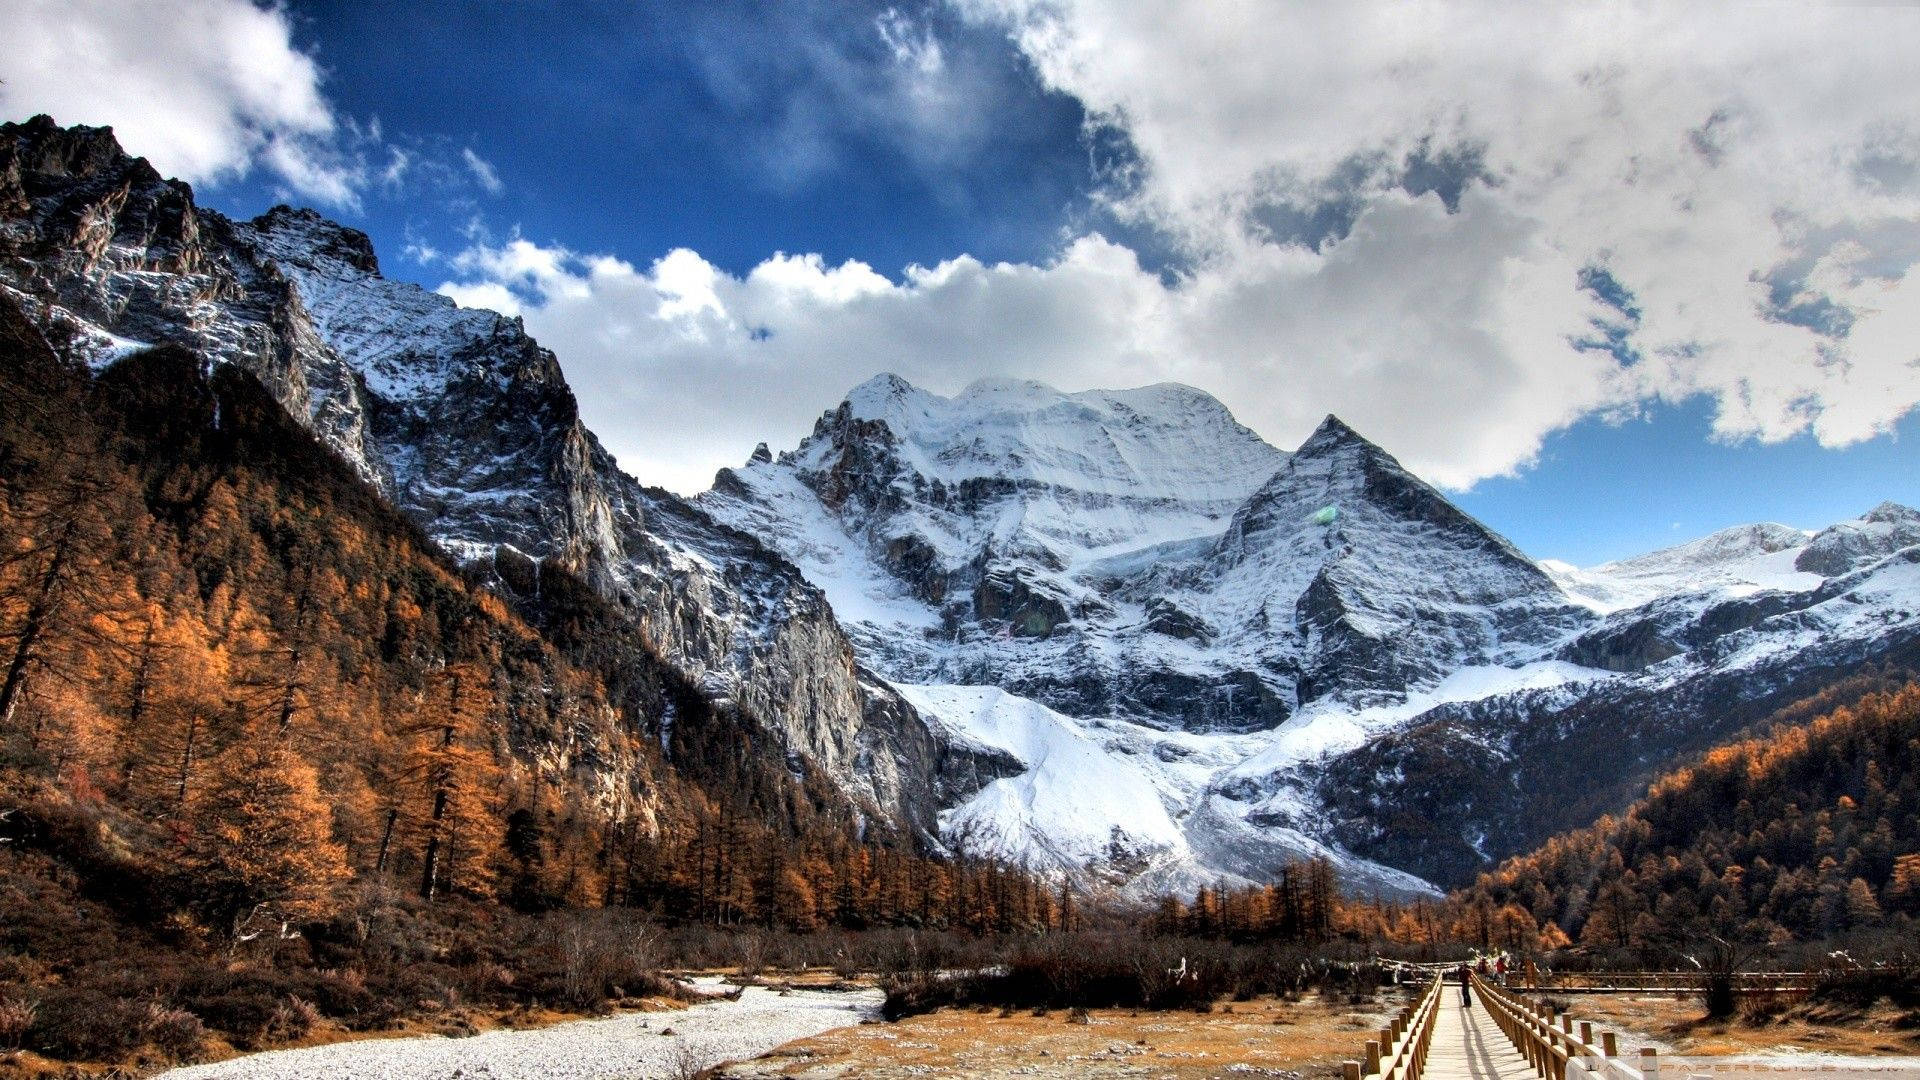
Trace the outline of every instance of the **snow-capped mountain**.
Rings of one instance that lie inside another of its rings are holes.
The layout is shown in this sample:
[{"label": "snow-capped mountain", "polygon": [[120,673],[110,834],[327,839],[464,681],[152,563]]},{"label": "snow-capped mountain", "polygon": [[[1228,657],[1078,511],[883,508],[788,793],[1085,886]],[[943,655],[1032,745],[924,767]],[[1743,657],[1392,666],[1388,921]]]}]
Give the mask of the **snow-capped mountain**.
[{"label": "snow-capped mountain", "polygon": [[[825,590],[867,665],[896,683],[951,745],[993,747],[1022,765],[941,814],[949,842],[1054,868],[1097,866],[1142,888],[1188,887],[1223,874],[1259,879],[1284,860],[1333,851],[1311,835],[1308,816],[1243,799],[1249,760],[1280,770],[1353,746],[1451,693],[1564,682],[1586,674],[1548,655],[1595,615],[1569,600],[1539,568],[1334,417],[1291,455],[1264,444],[1203,391],[1173,386],[1068,394],[1031,383],[981,382],[948,399],[884,375],[854,389],[795,450],[723,471],[698,504],[717,518],[765,538]],[[1386,891],[1418,890],[1422,884],[1388,868],[1346,859],[1349,878]],[[1087,784],[1126,798],[1086,797]]]},{"label": "snow-capped mountain", "polygon": [[1329,853],[1356,887],[1405,892],[1425,887],[1404,869],[1446,880],[1505,852],[1527,831],[1449,821],[1443,792],[1412,825],[1389,801],[1400,774],[1355,765],[1451,717],[1494,716],[1489,746],[1549,714],[1565,740],[1604,730],[1607,713],[1590,705],[1675,702],[1712,685],[1717,703],[1648,723],[1648,762],[1728,725],[1846,662],[1897,649],[1918,606],[1889,556],[1920,540],[1912,512],[1890,505],[1816,535],[1779,525],[1743,526],[1664,551],[1591,569],[1536,564],[1332,416],[1291,454],[1264,445],[1203,392],[1179,386],[1067,394],[1031,383],[984,382],[945,398],[884,375],[855,388],[794,450],[775,456],[762,447],[697,500],[712,515],[765,538],[825,590],[866,664],[899,686],[947,745],[1003,754],[1015,767],[942,810],[941,831],[952,845],[1051,867],[1096,869],[1146,892],[1228,876],[1259,880],[1285,859]]},{"label": "snow-capped mountain", "polygon": [[766,539],[824,588],[868,663],[894,681],[997,684],[1073,716],[1107,716],[1165,729],[1250,731],[1270,728],[1306,702],[1331,694],[1397,693],[1460,666],[1534,657],[1587,617],[1536,566],[1333,417],[1292,456],[1267,446],[1203,391],[1173,386],[1067,394],[1030,383],[979,383],[948,399],[883,375],[855,389],[794,451],[724,471],[698,504],[717,518]]},{"label": "snow-capped mountain", "polygon": [[621,472],[582,423],[559,361],[509,319],[383,277],[367,237],[308,212],[281,208],[244,223],[197,206],[190,190],[126,156],[106,131],[35,121],[0,126],[0,284],[72,359],[102,365],[146,343],[174,342],[256,373],[285,406],[450,552],[523,597],[543,564],[567,567],[621,607],[671,665],[760,724],[781,767],[820,774],[860,805],[953,846],[1122,883],[1139,892],[1269,876],[1285,859],[1330,854],[1354,889],[1421,892],[1626,802],[1653,771],[1871,663],[1920,663],[1920,513],[1891,503],[1817,533],[1757,524],[1599,568],[1537,564],[1334,417],[1291,453],[1269,446],[1204,392],[1177,385],[1067,394],[1032,382],[984,381],[948,398],[883,375],[857,387],[797,447],[776,456],[763,446],[694,501],[649,488]]},{"label": "snow-capped mountain", "polygon": [[39,116],[28,123],[0,125],[0,283],[71,357],[98,366],[144,344],[170,342],[255,372],[284,405],[452,553],[512,581],[532,581],[534,564],[550,560],[577,572],[624,608],[671,663],[715,696],[733,701],[774,736],[782,754],[823,772],[851,796],[883,814],[932,827],[934,749],[920,718],[885,685],[863,674],[821,593],[779,556],[671,494],[643,486],[622,472],[583,424],[558,362],[512,319],[384,278],[367,237],[308,211],[279,208],[245,223],[197,206],[189,187],[124,154],[108,128],[60,128]]}]

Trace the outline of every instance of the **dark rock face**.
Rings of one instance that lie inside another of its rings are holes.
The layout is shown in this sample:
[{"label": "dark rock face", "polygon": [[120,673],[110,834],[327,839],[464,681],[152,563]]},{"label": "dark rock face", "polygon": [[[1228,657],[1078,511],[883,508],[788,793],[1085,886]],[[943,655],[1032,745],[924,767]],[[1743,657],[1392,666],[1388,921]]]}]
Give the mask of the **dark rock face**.
[{"label": "dark rock face", "polygon": [[983,577],[975,587],[973,594],[974,608],[980,621],[1006,624],[1013,635],[1027,637],[1044,638],[1069,621],[1069,616],[1059,599],[1035,588],[1030,580],[1017,572],[995,573]]},{"label": "dark rock face", "polygon": [[1583,666],[1618,672],[1637,671],[1681,654],[1683,649],[1662,635],[1657,619],[1636,618],[1624,625],[1609,624],[1582,635],[1562,651],[1562,656],[1570,662]]},{"label": "dark rock face", "polygon": [[1830,577],[1846,574],[1903,549],[1920,543],[1920,511],[1887,501],[1879,505],[1858,521],[1838,524],[1820,532],[1798,557],[1795,564],[1797,569]]},{"label": "dark rock face", "polygon": [[1211,643],[1215,636],[1214,631],[1201,619],[1184,611],[1173,603],[1163,599],[1152,599],[1146,605],[1147,622],[1145,628],[1152,632],[1180,640],[1191,641],[1203,645]]},{"label": "dark rock face", "polygon": [[886,543],[883,556],[885,566],[894,576],[908,585],[914,595],[931,605],[940,606],[946,600],[949,577],[941,565],[937,550],[922,537],[909,534],[894,537]]},{"label": "dark rock face", "polygon": [[880,683],[864,681],[824,598],[777,554],[666,492],[643,487],[622,473],[579,419],[577,404],[554,356],[526,335],[519,320],[457,307],[444,297],[382,278],[368,237],[308,211],[281,207],[244,224],[196,206],[188,185],[162,179],[143,161],[125,156],[107,129],[62,129],[45,118],[0,126],[0,283],[75,359],[99,364],[136,343],[174,342],[255,373],[284,406],[459,558],[502,568],[506,586],[523,559],[552,560],[577,572],[629,614],[669,661],[716,696],[731,699],[766,728],[782,754],[826,774],[853,799],[925,833],[932,827],[936,749],[913,710]]}]

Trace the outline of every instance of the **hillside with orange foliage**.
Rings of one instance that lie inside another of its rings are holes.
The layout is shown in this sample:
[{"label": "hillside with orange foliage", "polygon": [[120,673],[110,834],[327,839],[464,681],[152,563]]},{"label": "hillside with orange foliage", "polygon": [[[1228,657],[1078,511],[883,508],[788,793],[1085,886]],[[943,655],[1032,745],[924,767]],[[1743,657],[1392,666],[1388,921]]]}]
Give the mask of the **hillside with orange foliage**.
[{"label": "hillside with orange foliage", "polygon": [[1859,688],[1888,681],[1868,674],[1852,684],[1854,701],[1845,686],[1764,726],[1760,734],[1711,750],[1694,764],[1671,771],[1621,814],[1554,838],[1531,854],[1509,860],[1454,898],[1464,907],[1499,910],[1516,905],[1584,945],[1613,949],[1650,949],[1685,940],[1738,939],[1756,943],[1824,940],[1889,931],[1911,936],[1920,913],[1920,684],[1857,695]]},{"label": "hillside with orange foliage", "polygon": [[616,906],[660,920],[771,928],[933,926],[998,931],[1043,929],[1061,918],[1051,889],[997,865],[937,863],[871,825],[827,783],[787,771],[751,725],[677,676],[580,581],[551,565],[531,570],[537,607],[486,590],[290,418],[250,374],[168,346],[126,357],[98,374],[64,366],[15,306],[0,299],[0,574],[0,1050],[20,1044],[63,1057],[105,1058],[203,1022],[243,1045],[287,1036],[285,1017],[310,1013],[354,1025],[382,1023],[427,997],[589,1006],[642,975],[589,983],[537,974],[560,960],[532,915]]}]

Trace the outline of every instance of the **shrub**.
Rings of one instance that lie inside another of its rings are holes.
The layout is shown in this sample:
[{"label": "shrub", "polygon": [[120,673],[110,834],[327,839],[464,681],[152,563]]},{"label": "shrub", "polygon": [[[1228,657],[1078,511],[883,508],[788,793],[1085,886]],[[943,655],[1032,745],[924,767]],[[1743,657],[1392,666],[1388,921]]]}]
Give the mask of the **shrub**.
[{"label": "shrub", "polygon": [[276,1006],[267,1029],[267,1036],[277,1041],[296,1040],[308,1034],[323,1018],[318,1009],[310,1002],[297,996],[290,995]]},{"label": "shrub", "polygon": [[1739,1002],[1739,1014],[1742,1022],[1751,1026],[1761,1026],[1771,1022],[1787,1011],[1789,1004],[1787,996],[1776,992],[1758,991],[1743,996]]},{"label": "shrub", "polygon": [[32,1027],[38,1010],[38,1003],[29,997],[0,994],[0,1045],[10,1049],[18,1049]]},{"label": "shrub", "polygon": [[145,1042],[146,1010],[142,1005],[85,988],[51,991],[40,1004],[27,1034],[26,1043],[49,1056],[72,1060],[111,1062],[121,1060]]},{"label": "shrub", "polygon": [[185,1010],[163,1006],[158,1003],[150,1003],[143,1025],[145,1040],[172,1060],[191,1061],[198,1058],[206,1032],[205,1026],[197,1016]]}]

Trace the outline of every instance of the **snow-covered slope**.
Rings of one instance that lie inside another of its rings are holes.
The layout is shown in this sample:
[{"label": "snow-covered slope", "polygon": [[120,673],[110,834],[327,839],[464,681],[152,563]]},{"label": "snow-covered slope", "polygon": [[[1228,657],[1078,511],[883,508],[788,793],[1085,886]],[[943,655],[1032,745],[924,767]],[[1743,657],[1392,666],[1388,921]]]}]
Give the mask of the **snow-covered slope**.
[{"label": "snow-covered slope", "polygon": [[[1141,897],[1169,891],[1186,892],[1223,881],[1264,881],[1283,863],[1317,856],[1333,859],[1347,887],[1381,895],[1421,895],[1432,891],[1420,878],[1351,856],[1287,822],[1252,820],[1217,790],[1220,777],[1230,775],[1237,763],[1284,753],[1280,733],[1208,734],[1161,730],[1115,720],[1078,721],[992,686],[899,686],[900,690],[950,743],[1003,754],[1018,763],[1021,771],[995,780],[941,814],[941,831],[956,848],[1045,870],[1092,874]],[[1345,744],[1344,733],[1320,733],[1331,737],[1315,753]]]},{"label": "snow-covered slope", "polygon": [[1571,598],[1603,614],[1642,605],[1673,594],[1715,589],[1730,595],[1746,595],[1765,589],[1796,591],[1817,587],[1822,576],[1795,568],[1796,560],[1803,554],[1814,534],[1784,525],[1764,523],[1728,528],[1688,543],[1624,560],[1584,569],[1556,561],[1543,561],[1541,565]]}]

